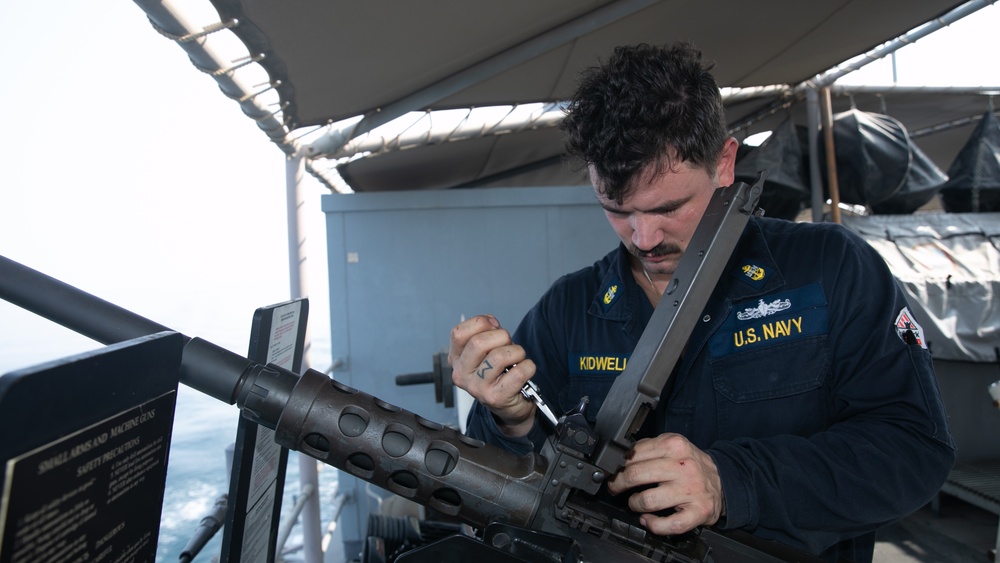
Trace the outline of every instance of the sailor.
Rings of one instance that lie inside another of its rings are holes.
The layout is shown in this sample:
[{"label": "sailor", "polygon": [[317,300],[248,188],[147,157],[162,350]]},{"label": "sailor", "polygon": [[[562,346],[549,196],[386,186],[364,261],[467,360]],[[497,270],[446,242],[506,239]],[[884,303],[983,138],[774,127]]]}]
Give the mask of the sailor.
[{"label": "sailor", "polygon": [[[935,497],[956,457],[929,355],[918,324],[882,259],[866,242],[837,225],[754,218],[748,224],[681,357],[623,470],[608,482],[608,490],[626,501],[649,532],[674,535],[704,525],[741,530],[813,553],[828,561],[871,561],[877,529],[906,516]],[[518,453],[538,449],[551,429],[519,391],[530,378],[557,415],[573,408],[582,396],[589,396],[592,421],[617,374],[622,371],[664,291],[716,187],[733,184],[737,141],[727,135],[720,91],[699,51],[687,44],[666,47],[643,45],[617,48],[605,64],[585,71],[563,123],[569,153],[585,165],[598,200],[622,244],[592,266],[563,276],[541,297],[512,335],[490,314],[472,317],[452,329],[449,358],[455,383],[476,398],[468,419],[467,434]]]}]

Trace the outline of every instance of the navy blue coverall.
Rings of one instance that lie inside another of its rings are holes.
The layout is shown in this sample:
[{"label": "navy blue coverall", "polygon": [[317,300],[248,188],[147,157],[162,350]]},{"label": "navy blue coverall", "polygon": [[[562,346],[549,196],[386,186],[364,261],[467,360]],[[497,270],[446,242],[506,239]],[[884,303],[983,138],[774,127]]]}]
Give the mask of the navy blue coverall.
[{"label": "navy blue coverall", "polygon": [[[715,460],[723,486],[727,514],[718,527],[742,530],[819,555],[827,561],[871,561],[876,529],[900,519],[925,504],[937,493],[955,459],[954,448],[926,344],[902,294],[881,257],[864,240],[837,225],[800,223],[752,218],[668,382],[654,417],[656,433],[680,432]],[[623,369],[654,309],[631,275],[625,248],[621,246],[590,267],[559,278],[525,317],[512,337],[538,366],[533,380],[557,415],[575,407],[582,395],[590,396],[589,418],[594,418],[616,375]],[[511,439],[501,434],[488,410],[476,402],[469,416],[468,435],[521,454],[539,448],[547,432],[539,417],[527,438]]]}]

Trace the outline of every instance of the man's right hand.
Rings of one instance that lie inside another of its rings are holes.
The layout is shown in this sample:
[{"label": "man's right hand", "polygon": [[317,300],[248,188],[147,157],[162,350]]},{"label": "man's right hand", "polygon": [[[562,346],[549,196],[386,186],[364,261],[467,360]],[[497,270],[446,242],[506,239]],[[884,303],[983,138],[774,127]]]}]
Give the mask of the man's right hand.
[{"label": "man's right hand", "polygon": [[525,436],[534,424],[535,404],[521,396],[520,389],[535,373],[535,364],[526,358],[524,349],[512,342],[510,335],[492,315],[480,315],[461,322],[452,329],[448,361],[452,369],[452,378],[455,385],[465,390],[493,413],[501,430],[508,436]]}]

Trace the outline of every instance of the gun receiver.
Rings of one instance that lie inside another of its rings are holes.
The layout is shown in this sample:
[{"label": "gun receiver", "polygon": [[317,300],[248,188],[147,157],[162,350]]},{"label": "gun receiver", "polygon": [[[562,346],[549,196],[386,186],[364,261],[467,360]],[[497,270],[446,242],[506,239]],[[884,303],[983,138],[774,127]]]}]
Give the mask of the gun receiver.
[{"label": "gun receiver", "polygon": [[[701,563],[811,561],[811,557],[790,551],[775,556],[748,544],[754,540],[703,529],[669,539],[647,534],[634,514],[601,501],[597,495],[607,476],[617,472],[646,414],[653,409],[696,317],[701,311],[749,216],[755,211],[763,175],[751,186],[741,183],[717,191],[680,264],[662,306],[658,307],[628,366],[614,386],[592,429],[580,409],[564,416],[541,452],[521,457],[483,443],[342,384],[313,369],[300,375],[272,365],[259,365],[200,338],[186,338],[180,381],[227,404],[237,404],[244,416],[274,430],[276,442],[478,528],[479,542],[457,536],[453,541],[471,557],[471,551],[505,555],[487,560],[568,561],[599,560]],[[107,345],[170,329],[0,256],[0,297]],[[436,553],[454,549],[428,546],[408,554],[406,561],[443,560]],[[768,551],[780,552],[780,546],[769,546]]]}]

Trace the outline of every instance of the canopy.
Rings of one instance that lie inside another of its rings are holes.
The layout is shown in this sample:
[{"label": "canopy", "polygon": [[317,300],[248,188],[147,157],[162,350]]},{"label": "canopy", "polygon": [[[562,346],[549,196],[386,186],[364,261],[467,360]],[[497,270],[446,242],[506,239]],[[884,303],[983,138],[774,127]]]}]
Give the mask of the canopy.
[{"label": "canopy", "polygon": [[778,84],[797,84],[939,16],[962,3],[955,0],[927,0],[917,3],[907,0],[839,0],[819,3],[790,0],[745,1],[641,0],[506,0],[502,2],[469,2],[465,0],[426,0],[422,2],[321,0],[212,0],[223,20],[236,19],[240,24],[232,29],[254,52],[267,54],[263,62],[282,97],[289,126],[324,124],[405,104],[408,110],[418,110],[564,100],[571,94],[581,69],[594,64],[620,43],[662,43],[681,39],[691,41],[718,63],[714,71],[720,86],[741,87]]},{"label": "canopy", "polygon": [[[354,191],[371,191],[585,183],[585,177],[562,162],[562,140],[552,121],[510,129],[485,128],[481,136],[463,136],[460,143],[441,138],[408,150],[390,147],[345,164],[324,159],[339,156],[351,140],[408,112],[565,101],[570,95],[581,70],[597,63],[621,43],[691,41],[716,63],[714,71],[721,87],[753,93],[727,98],[727,118],[738,135],[775,127],[784,111],[793,112],[796,125],[805,125],[801,86],[847,61],[868,59],[897,37],[928,32],[989,4],[985,1],[832,0],[828,2],[711,0],[568,0],[481,2],[426,0],[420,2],[321,0],[211,0],[221,22],[204,32],[186,24],[184,8],[173,0],[135,0],[160,30],[177,39],[200,68],[214,75],[224,90],[288,153],[305,155],[311,172],[329,184],[321,169],[335,166]],[[251,60],[232,63],[201,55],[215,29],[229,28],[247,48]],[[234,78],[243,62],[261,64],[279,101],[273,107],[256,103],[258,91],[239,87]],[[946,167],[958,149],[942,156],[924,148],[939,166]],[[971,113],[946,115],[937,110],[932,124]],[[913,132],[907,118],[889,111]],[[841,112],[848,102],[835,100]],[[982,102],[971,114],[982,113]],[[322,127],[306,135],[309,126]],[[755,125],[744,124],[765,117]]]}]

